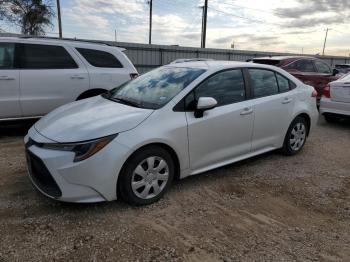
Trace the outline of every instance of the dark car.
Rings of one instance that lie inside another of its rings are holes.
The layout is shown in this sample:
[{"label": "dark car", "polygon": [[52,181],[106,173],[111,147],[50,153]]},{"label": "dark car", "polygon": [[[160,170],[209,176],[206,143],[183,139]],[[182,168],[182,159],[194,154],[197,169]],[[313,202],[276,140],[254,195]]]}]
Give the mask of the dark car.
[{"label": "dark car", "polygon": [[350,73],[350,64],[339,64],[335,65],[335,67],[339,72],[343,74],[347,74]]},{"label": "dark car", "polygon": [[321,60],[316,58],[311,57],[293,56],[274,56],[272,57],[264,57],[252,59],[252,62],[261,64],[265,64],[272,65],[282,68],[306,84],[312,86],[316,89],[318,93],[318,97],[320,98],[326,85],[330,82],[337,80],[340,76],[336,75],[340,72],[336,69],[331,69],[328,64]]}]

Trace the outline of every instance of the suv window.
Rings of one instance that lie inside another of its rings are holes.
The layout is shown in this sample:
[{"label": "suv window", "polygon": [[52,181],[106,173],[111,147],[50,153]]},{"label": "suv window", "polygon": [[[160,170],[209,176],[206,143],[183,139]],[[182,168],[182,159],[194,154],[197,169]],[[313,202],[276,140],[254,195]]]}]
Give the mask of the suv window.
[{"label": "suv window", "polygon": [[92,66],[104,68],[123,68],[123,66],[117,58],[112,54],[108,52],[98,50],[82,48],[76,48],[76,49]]},{"label": "suv window", "polygon": [[331,70],[329,66],[323,62],[319,61],[315,61],[315,64],[317,69],[319,73],[328,74],[332,74]]},{"label": "suv window", "polygon": [[22,54],[20,56],[21,60],[20,63],[20,67],[24,69],[67,69],[78,68],[76,63],[64,47],[60,46],[51,45],[33,44],[20,44]]},{"label": "suv window", "polygon": [[279,92],[275,74],[273,71],[261,69],[248,69],[251,78],[251,82],[255,98],[263,97],[272,95],[277,94]]},{"label": "suv window", "polygon": [[[195,98],[196,102],[200,97],[212,97],[216,99],[218,103],[218,106],[226,105],[245,100],[245,87],[243,73],[239,68],[234,70],[230,70],[218,73],[212,76],[199,85],[194,91]],[[189,98],[191,101],[191,94]]]},{"label": "suv window", "polygon": [[299,60],[293,63],[288,66],[286,67],[290,69],[295,69],[302,72],[316,72],[313,61],[312,60],[302,59],[303,60]]},{"label": "suv window", "polygon": [[3,69],[13,69],[14,67],[14,58],[15,48],[15,44],[11,43],[0,43],[0,70]]},{"label": "suv window", "polygon": [[288,79],[281,75],[277,73],[276,74],[278,83],[279,91],[280,92],[285,92],[290,90],[290,81]]}]

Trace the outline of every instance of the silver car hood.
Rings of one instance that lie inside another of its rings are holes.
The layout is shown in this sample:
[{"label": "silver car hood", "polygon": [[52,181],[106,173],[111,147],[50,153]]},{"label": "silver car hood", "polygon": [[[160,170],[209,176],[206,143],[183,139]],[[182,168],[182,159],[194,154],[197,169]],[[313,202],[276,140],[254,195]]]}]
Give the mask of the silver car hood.
[{"label": "silver car hood", "polygon": [[144,109],[133,107],[108,100],[100,96],[86,99],[68,104],[60,107],[51,112],[38,121],[33,127],[43,136],[51,140],[62,143],[84,141],[98,138],[126,131],[134,128],[149,116],[154,110]]}]

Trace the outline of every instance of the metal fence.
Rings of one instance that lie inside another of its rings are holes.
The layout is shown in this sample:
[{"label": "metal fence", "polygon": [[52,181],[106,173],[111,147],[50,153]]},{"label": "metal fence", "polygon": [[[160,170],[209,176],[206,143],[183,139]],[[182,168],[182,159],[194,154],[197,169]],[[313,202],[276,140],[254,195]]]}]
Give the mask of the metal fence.
[{"label": "metal fence", "polygon": [[[121,42],[88,40],[84,39],[64,39],[67,40],[84,41],[104,43],[111,45],[126,48],[125,52],[140,73],[146,72],[154,68],[167,64],[176,59],[183,58],[208,58],[218,60],[243,61],[257,57],[283,55],[296,55],[300,56],[302,54],[288,53],[268,52],[237,50],[227,49],[199,48],[163,45],[153,45]],[[323,60],[332,67],[336,64],[350,63],[350,57],[330,56],[320,56],[310,55]],[[0,33],[0,36],[20,36],[20,35]]]},{"label": "metal fence", "polygon": [[[257,57],[283,55],[296,55],[300,56],[302,54],[267,52],[255,51],[233,50],[227,49],[197,48],[174,46],[154,45],[114,42],[109,42],[107,43],[128,49],[125,52],[138,70],[141,73],[145,72],[162,65],[167,64],[176,59],[183,58],[208,58],[218,60],[243,61]],[[320,56],[310,55],[323,60],[332,67],[336,64],[350,63],[350,57],[328,56]]]}]

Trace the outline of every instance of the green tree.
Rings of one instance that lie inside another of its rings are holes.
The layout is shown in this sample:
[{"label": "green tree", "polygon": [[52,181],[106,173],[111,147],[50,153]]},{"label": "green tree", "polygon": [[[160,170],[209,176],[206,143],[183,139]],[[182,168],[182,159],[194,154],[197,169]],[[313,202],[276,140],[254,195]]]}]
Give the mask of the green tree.
[{"label": "green tree", "polygon": [[51,1],[35,0],[0,0],[0,20],[4,20],[5,22],[21,27],[21,34],[32,35],[45,35],[45,29],[48,27],[53,27],[51,20],[55,17],[55,13],[51,3]]}]

